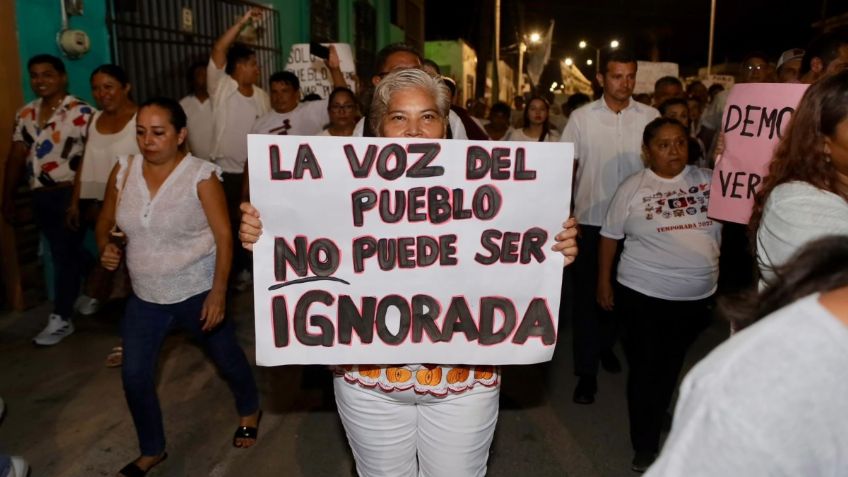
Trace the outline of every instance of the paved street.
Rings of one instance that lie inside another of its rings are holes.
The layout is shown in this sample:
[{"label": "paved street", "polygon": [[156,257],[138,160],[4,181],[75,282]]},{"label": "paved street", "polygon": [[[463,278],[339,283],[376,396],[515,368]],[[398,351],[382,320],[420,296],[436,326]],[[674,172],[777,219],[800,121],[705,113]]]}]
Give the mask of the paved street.
[{"label": "paved street", "polygon": [[[0,314],[0,394],[7,403],[7,415],[0,428],[0,452],[24,455],[33,467],[32,477],[109,476],[138,455],[133,427],[122,393],[119,369],[104,368],[103,361],[109,349],[117,343],[117,319],[121,310],[117,303],[93,317],[81,317],[76,320],[76,333],[54,348],[35,348],[30,341],[43,325],[50,306],[46,304],[26,312]],[[247,451],[231,447],[231,437],[236,424],[234,405],[226,386],[202,352],[180,333],[168,338],[160,360],[159,393],[162,401],[170,458],[149,475],[156,476],[351,476],[352,458],[328,391],[329,373],[322,367],[255,368],[265,410],[258,445]],[[561,329],[560,344],[551,364],[504,368],[500,417],[489,463],[490,477],[523,476],[615,477],[636,475],[629,470],[630,452],[624,394],[625,374],[600,373],[597,403],[584,407],[570,402],[575,380],[571,372],[570,330],[567,323]],[[239,329],[239,338],[253,361],[252,303],[250,293],[240,293],[231,304]],[[727,326],[717,323],[705,332],[690,354],[690,363],[701,357],[726,334]]]}]

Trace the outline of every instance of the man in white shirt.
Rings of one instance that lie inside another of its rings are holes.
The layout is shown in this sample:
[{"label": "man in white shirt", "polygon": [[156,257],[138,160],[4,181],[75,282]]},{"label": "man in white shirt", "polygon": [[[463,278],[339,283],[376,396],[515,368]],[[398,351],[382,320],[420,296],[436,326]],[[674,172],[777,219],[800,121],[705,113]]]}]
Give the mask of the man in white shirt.
[{"label": "man in white shirt", "polygon": [[213,139],[213,111],[207,88],[207,64],[203,62],[197,62],[190,66],[188,76],[189,85],[192,92],[179,101],[187,116],[187,124],[189,132],[188,141],[191,154],[199,158],[210,159]]},{"label": "man in white shirt", "polygon": [[574,214],[580,225],[581,235],[578,239],[580,252],[573,269],[575,279],[573,339],[575,374],[580,378],[572,399],[578,404],[592,404],[597,388],[598,363],[602,362],[608,371],[617,372],[621,367],[611,350],[616,338],[613,316],[599,308],[596,301],[599,232],[612,197],[623,180],[644,167],[641,158],[642,136],[645,126],[660,115],[657,110],[632,100],[637,67],[636,58],[623,50],[613,50],[601,63],[597,80],[603,88],[603,97],[573,112],[561,136],[561,141],[574,143],[576,166],[574,194]]},{"label": "man in white shirt", "polygon": [[[258,20],[261,14],[258,9],[250,9],[217,40],[213,47],[207,69],[208,90],[212,106],[213,136],[211,142],[210,159],[223,168],[223,184],[228,206],[233,234],[237,237],[239,218],[238,207],[241,201],[243,173],[247,158],[247,137],[255,121],[270,110],[270,103],[267,93],[256,85],[261,76],[255,52],[246,46],[235,42],[241,30],[250,23]],[[231,274],[245,282],[249,276],[246,271],[249,263],[249,255],[237,246],[234,251],[233,264]]]},{"label": "man in white shirt", "polygon": [[257,85],[260,77],[260,72],[255,52],[242,44],[234,43],[239,33],[253,19],[253,10],[250,10],[218,39],[213,48],[207,70],[208,90],[212,101],[213,117],[213,136],[211,156],[216,163],[221,166],[225,174],[225,185],[227,174],[241,174],[247,157],[247,146],[246,137],[250,132],[254,121],[270,110],[270,102],[267,93]]}]

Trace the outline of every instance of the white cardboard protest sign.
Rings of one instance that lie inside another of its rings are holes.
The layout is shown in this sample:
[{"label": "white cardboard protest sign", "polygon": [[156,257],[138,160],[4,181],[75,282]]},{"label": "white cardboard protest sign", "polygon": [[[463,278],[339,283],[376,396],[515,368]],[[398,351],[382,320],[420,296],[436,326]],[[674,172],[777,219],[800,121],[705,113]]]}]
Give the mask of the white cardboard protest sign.
[{"label": "white cardboard protest sign", "polygon": [[[333,89],[333,82],[330,72],[323,59],[310,55],[310,44],[294,44],[290,52],[285,69],[294,73],[299,78],[301,95],[305,96],[311,93],[316,93],[323,99],[328,99]],[[350,89],[356,93],[355,70],[355,65],[350,45],[346,43],[333,43],[340,60],[340,68]]]},{"label": "white cardboard protest sign", "polygon": [[725,90],[729,90],[734,86],[735,82],[735,77],[731,75],[717,75],[713,74],[701,79],[702,83],[708,88],[714,84],[718,84],[722,86]]},{"label": "white cardboard protest sign", "polygon": [[634,89],[634,94],[639,94],[646,93],[650,94],[654,92],[655,82],[659,79],[666,76],[679,77],[679,67],[677,63],[665,62],[658,62],[638,61],[637,66],[636,81]]},{"label": "white cardboard protest sign", "polygon": [[411,139],[250,135],[248,139],[251,200],[260,213],[264,232],[254,247],[254,294],[257,364],[264,366],[291,364],[389,364],[393,363],[510,364],[542,362],[551,358],[556,340],[563,257],[551,249],[569,211],[573,145],[568,143],[534,143]]}]

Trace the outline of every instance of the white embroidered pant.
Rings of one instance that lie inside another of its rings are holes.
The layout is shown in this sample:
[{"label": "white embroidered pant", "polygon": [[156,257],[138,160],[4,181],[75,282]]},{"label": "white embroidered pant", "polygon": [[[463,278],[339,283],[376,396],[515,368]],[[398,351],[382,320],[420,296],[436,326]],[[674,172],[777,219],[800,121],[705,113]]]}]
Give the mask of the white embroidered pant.
[{"label": "white embroidered pant", "polygon": [[417,394],[413,390],[386,392],[346,382],[343,377],[335,376],[334,384],[337,407],[352,450],[360,477],[481,477],[486,474],[487,462],[498,415],[500,386],[486,387],[479,384],[470,390],[441,397]]}]

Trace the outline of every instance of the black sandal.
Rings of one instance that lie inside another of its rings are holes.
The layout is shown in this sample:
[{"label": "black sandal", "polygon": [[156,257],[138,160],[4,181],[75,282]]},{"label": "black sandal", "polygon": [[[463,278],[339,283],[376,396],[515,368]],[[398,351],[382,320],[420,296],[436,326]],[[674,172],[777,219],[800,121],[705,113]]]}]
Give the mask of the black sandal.
[{"label": "black sandal", "polygon": [[165,452],[158,461],[146,470],[141,469],[134,461],[128,464],[122,468],[118,473],[126,477],[143,477],[154,468],[166,460],[168,456],[167,452]]},{"label": "black sandal", "polygon": [[246,447],[238,445],[236,441],[239,439],[252,439],[257,442],[259,424],[263,415],[261,409],[257,417],[257,422],[256,427],[242,426],[237,427],[233,437],[233,441],[232,446],[238,448],[246,448]]}]

